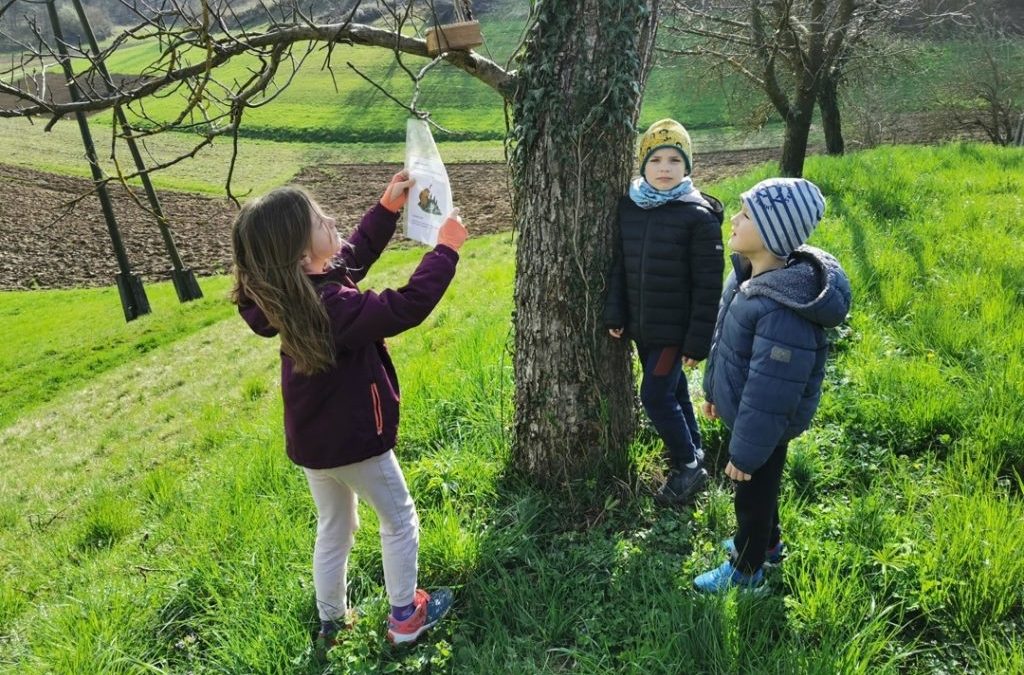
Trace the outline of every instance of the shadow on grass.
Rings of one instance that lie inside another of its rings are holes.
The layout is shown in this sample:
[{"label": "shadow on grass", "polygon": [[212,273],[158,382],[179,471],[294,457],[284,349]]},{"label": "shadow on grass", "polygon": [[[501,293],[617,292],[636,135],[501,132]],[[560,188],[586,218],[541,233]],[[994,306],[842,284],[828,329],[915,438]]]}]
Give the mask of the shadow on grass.
[{"label": "shadow on grass", "polygon": [[489,516],[487,530],[480,539],[478,562],[460,589],[454,643],[457,672],[497,672],[515,662],[517,672],[638,672],[651,673],[757,671],[746,659],[767,655],[789,635],[782,597],[703,597],[692,589],[692,570],[709,565],[698,549],[693,509],[659,509],[638,486],[602,491],[587,509],[571,512],[562,508],[567,497],[540,490],[522,476],[509,471],[499,479],[499,498]]}]

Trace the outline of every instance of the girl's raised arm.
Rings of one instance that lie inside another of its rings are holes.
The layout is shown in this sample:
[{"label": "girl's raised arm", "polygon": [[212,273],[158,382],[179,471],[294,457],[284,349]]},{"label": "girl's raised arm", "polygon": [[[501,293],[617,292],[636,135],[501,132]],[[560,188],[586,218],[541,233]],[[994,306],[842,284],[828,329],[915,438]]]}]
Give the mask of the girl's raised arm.
[{"label": "girl's raised arm", "polygon": [[394,234],[399,213],[407,201],[408,191],[414,181],[410,179],[407,171],[403,170],[393,176],[378,203],[367,211],[353,234],[348,239],[348,245],[343,248],[339,255],[353,280],[357,283],[366,275],[369,269],[382,253]]}]

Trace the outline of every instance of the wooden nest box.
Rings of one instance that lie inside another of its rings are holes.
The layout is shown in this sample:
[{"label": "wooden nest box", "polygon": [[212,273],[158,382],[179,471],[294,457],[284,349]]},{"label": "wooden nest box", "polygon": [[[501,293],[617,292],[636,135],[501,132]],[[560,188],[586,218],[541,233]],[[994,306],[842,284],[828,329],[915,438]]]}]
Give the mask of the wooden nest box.
[{"label": "wooden nest box", "polygon": [[466,50],[484,44],[479,22],[474,20],[470,20],[450,24],[438,25],[427,30],[426,37],[427,52],[431,57],[447,51]]}]

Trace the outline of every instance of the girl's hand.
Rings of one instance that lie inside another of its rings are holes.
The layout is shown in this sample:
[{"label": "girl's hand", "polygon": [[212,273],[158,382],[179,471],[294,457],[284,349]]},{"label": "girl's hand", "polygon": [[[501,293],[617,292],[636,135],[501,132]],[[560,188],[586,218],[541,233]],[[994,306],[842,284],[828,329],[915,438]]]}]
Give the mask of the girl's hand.
[{"label": "girl's hand", "polygon": [[461,247],[468,236],[468,233],[461,221],[458,208],[454,208],[448,215],[439,230],[437,244],[446,246],[457,252]]},{"label": "girl's hand", "polygon": [[710,420],[714,420],[718,419],[717,409],[713,403],[705,401],[702,406],[702,412],[705,417]]},{"label": "girl's hand", "polygon": [[614,328],[612,329],[608,329],[609,334],[614,338],[619,339],[623,335],[624,328]]},{"label": "girl's hand", "polygon": [[725,472],[728,477],[736,481],[748,481],[751,479],[751,475],[744,472],[735,467],[730,460],[725,469]]},{"label": "girl's hand", "polygon": [[408,171],[403,169],[403,170],[394,175],[384,192],[380,200],[381,205],[390,212],[397,213],[401,210],[407,201],[409,188],[415,183],[414,179],[410,178]]},{"label": "girl's hand", "polygon": [[699,364],[699,360],[697,360],[683,356],[683,365],[688,368],[694,368]]}]

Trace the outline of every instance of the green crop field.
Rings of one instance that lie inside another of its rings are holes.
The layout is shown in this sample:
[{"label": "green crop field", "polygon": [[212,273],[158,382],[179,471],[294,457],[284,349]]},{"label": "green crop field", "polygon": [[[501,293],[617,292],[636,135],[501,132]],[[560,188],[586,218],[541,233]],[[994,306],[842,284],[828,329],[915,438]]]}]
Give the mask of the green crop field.
[{"label": "green crop field", "polygon": [[[270,105],[247,111],[244,134],[249,137],[271,140],[340,143],[404,143],[407,112],[363,79],[348,63],[367,75],[401,101],[408,102],[412,99],[412,83],[406,72],[395,63],[394,55],[389,49],[339,45],[332,49],[330,68],[326,68],[327,49],[315,45],[289,86]],[[456,140],[487,140],[499,142],[505,137],[505,119],[501,98],[488,86],[452,67],[443,65],[431,71],[423,82],[419,106],[430,113],[437,123],[452,130]],[[486,44],[478,50],[503,65],[520,38],[525,20],[524,16],[518,20],[503,19],[483,20]],[[153,45],[137,44],[119,52],[107,65],[112,72],[131,73],[139,71],[152,61],[157,53]],[[173,119],[181,109],[185,92],[146,102],[145,113],[158,120]],[[244,81],[258,61],[251,57],[238,57],[218,69],[214,77],[221,82]],[[424,58],[402,56],[407,67],[416,72],[430,61]],[[277,78],[282,84],[295,72],[286,64]],[[296,45],[295,54],[304,54],[306,46]],[[111,120],[108,114],[96,118],[98,123]],[[214,94],[220,89],[212,84]]]},{"label": "green crop field", "polygon": [[[247,113],[244,134],[249,137],[270,140],[339,143],[403,142],[406,112],[347,66],[348,61],[403,102],[411,101],[412,89],[408,76],[395,64],[392,52],[380,48],[336,46],[330,71],[324,67],[326,48],[315,47],[288,88],[269,105]],[[643,127],[662,117],[676,117],[692,130],[707,138],[706,147],[718,149],[730,133],[736,134],[743,119],[733,108],[746,109],[765,98],[735,74],[713,75],[699,59],[658,54],[647,86],[640,122]],[[506,133],[502,99],[489,87],[453,67],[443,66],[432,71],[424,80],[419,105],[453,135],[439,134],[442,139],[500,141]],[[906,49],[913,54],[913,67],[905,65],[896,75],[854,84],[849,99],[856,100],[863,89],[893,112],[911,113],[926,110],[958,61],[973,47],[962,41],[908,43]],[[478,51],[504,65],[521,37],[525,18],[484,16],[481,22],[486,42]],[[120,51],[108,64],[113,71],[126,74],[138,72],[155,58],[155,49],[143,43]],[[156,120],[173,119],[182,108],[183,96],[177,95],[146,102],[145,111]],[[216,71],[220,82],[245,79],[256,60],[249,57],[236,59]],[[779,142],[780,136],[773,123],[766,136],[753,143]],[[415,71],[427,63],[427,59],[405,56],[406,65]],[[663,30],[658,43],[667,47],[676,47],[674,36]],[[283,67],[279,80],[286,80],[294,71]],[[96,117],[98,122],[111,120],[108,114]]]},{"label": "green crop field", "polygon": [[[316,46],[285,90],[267,105],[247,112],[241,132],[240,161],[234,181],[239,192],[263,190],[288,181],[304,167],[318,163],[372,163],[402,160],[406,112],[347,66],[348,61],[402,101],[411,101],[411,83],[388,50],[338,45],[333,50],[330,70],[325,67],[326,48]],[[764,103],[764,97],[734,74],[716,75],[696,59],[658,55],[645,94],[639,125],[644,126],[664,116],[679,119],[692,131],[697,154],[716,150],[781,146],[783,127],[773,119],[755,132],[745,126],[748,111]],[[502,161],[506,123],[503,102],[488,86],[444,63],[431,71],[424,80],[419,106],[450,132],[434,132],[446,162]],[[844,117],[848,136],[877,116],[879,125],[902,115],[927,111],[970,45],[960,40],[908,43],[908,62],[891,72],[884,69],[853,81],[845,98]],[[24,120],[0,119],[0,143],[5,149],[4,162],[59,173],[89,176],[74,122],[62,122],[50,133],[42,133],[42,123],[31,126]],[[159,188],[222,194],[231,150],[230,139],[220,139],[196,158],[156,174],[155,181]],[[478,51],[503,65],[520,40],[529,7],[525,4],[481,16],[485,45]],[[138,74],[151,64],[158,52],[156,45],[138,43],[119,49],[107,64],[117,74]],[[201,137],[186,133],[169,133],[147,142],[149,164],[164,162],[191,149]],[[172,120],[182,108],[184,88],[143,101],[146,114],[157,120]],[[115,171],[110,155],[112,114],[108,111],[92,116],[91,122],[105,170]],[[216,80],[225,84],[246,78],[255,62],[251,57],[239,57],[216,70]],[[660,44],[673,47],[677,38],[662,30]],[[410,69],[420,68],[426,59],[403,57]],[[120,167],[129,172],[128,152],[120,148]],[[293,72],[286,64],[277,81],[283,85]],[[812,128],[811,143],[821,143],[820,129]],[[218,113],[214,103],[208,100],[208,114]],[[220,91],[219,84],[210,84],[210,91]]]},{"label": "green crop field", "polygon": [[[245,139],[241,142],[232,183],[236,194],[261,193],[288,182],[305,167],[327,164],[401,163],[404,159],[404,143],[366,143],[338,144],[303,142],[283,142]],[[77,126],[73,120],[63,121],[45,134],[40,123],[30,126],[24,119],[0,119],[0,142],[5,148],[3,163],[86,178],[91,176]],[[194,159],[183,161],[153,174],[153,182],[158,188],[223,196],[232,150],[230,139],[221,138],[199,152]],[[199,136],[168,132],[145,141],[144,155],[148,166],[170,161],[192,150],[202,140]],[[455,143],[439,143],[439,150],[448,163],[496,162],[505,160],[502,144],[477,141]],[[110,175],[116,175],[116,166],[110,157],[110,127],[101,128],[96,125],[92,131],[102,167]],[[117,160],[124,174],[134,173],[134,167],[127,149],[120,145]]]},{"label": "green crop field", "polygon": [[[276,343],[253,336],[227,303],[228,278],[204,280],[205,300],[179,306],[169,286],[149,285],[154,313],[124,325],[114,289],[0,293],[4,337],[0,359],[0,671],[14,673],[385,673],[677,673],[681,672],[864,673],[1024,673],[1024,502],[1024,151],[974,145],[882,148],[842,158],[811,157],[805,173],[828,197],[827,217],[809,242],[834,252],[850,274],[856,299],[849,323],[838,332],[818,418],[813,428],[792,444],[784,485],[782,524],[791,555],[769,576],[770,595],[702,597],[690,590],[691,577],[722,560],[718,542],[732,532],[730,483],[722,475],[724,431],[701,420],[716,471],[713,485],[692,509],[660,510],[652,502],[662,450],[649,430],[641,430],[632,449],[634,473],[622,486],[593,486],[595,507],[577,519],[559,500],[524,481],[510,457],[513,246],[506,234],[469,240],[451,291],[425,325],[389,341],[403,385],[403,419],[398,453],[422,518],[421,585],[453,585],[457,600],[451,617],[413,648],[392,650],[383,638],[386,605],[375,516],[365,506],[349,573],[351,599],[363,613],[353,632],[321,662],[309,646],[316,621],[310,566],[315,516],[304,478],[283,454]],[[367,280],[377,288],[403,283],[421,251],[388,252]],[[738,193],[773,170],[768,166],[714,187],[733,213]]]}]

